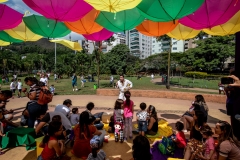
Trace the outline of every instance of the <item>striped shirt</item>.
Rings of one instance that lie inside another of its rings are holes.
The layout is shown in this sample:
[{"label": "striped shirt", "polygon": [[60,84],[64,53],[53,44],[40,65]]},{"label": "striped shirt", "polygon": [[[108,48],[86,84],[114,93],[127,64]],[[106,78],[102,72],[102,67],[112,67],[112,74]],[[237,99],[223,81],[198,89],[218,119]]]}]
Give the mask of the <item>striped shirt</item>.
[{"label": "striped shirt", "polygon": [[36,85],[37,84],[35,84],[31,86],[29,92],[29,93],[33,93],[36,92],[36,96],[34,100],[29,100],[32,101],[37,101],[39,99],[39,95],[41,90],[41,87]]},{"label": "striped shirt", "polygon": [[97,154],[97,156],[95,159],[92,155],[92,153],[89,154],[87,160],[103,160],[107,157],[106,156],[105,152],[101,149]]}]

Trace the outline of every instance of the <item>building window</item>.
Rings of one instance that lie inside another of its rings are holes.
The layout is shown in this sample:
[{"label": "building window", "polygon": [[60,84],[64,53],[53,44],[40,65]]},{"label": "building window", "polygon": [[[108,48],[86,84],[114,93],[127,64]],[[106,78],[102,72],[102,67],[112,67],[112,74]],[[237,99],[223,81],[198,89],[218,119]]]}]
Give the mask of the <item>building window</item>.
[{"label": "building window", "polygon": [[177,47],[173,47],[173,50],[177,50]]},{"label": "building window", "polygon": [[152,46],[155,47],[155,45]]},{"label": "building window", "polygon": [[161,51],[161,49],[158,50]]},{"label": "building window", "polygon": [[159,47],[161,47],[161,44],[159,44]]},{"label": "building window", "polygon": [[155,43],[155,41],[152,42]]},{"label": "building window", "polygon": [[155,52],[155,50],[151,51],[154,52]]}]

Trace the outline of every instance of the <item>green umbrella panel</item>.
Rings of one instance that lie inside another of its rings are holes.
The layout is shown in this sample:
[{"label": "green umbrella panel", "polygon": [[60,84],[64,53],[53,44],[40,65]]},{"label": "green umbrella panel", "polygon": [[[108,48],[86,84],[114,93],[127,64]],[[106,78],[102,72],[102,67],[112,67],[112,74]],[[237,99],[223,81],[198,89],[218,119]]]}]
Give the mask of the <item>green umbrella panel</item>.
[{"label": "green umbrella panel", "polygon": [[4,31],[0,31],[0,40],[7,42],[14,43],[19,43],[24,41],[17,39],[16,39],[12,37]]},{"label": "green umbrella panel", "polygon": [[53,20],[48,19],[42,16],[36,15],[33,15],[25,17],[24,16],[23,20],[26,25],[30,30],[36,34],[40,35],[44,37],[51,38],[56,38],[63,37],[67,35],[71,32],[65,25],[63,22],[60,22]]},{"label": "green umbrella panel", "polygon": [[203,4],[204,0],[142,0],[142,1],[137,7],[143,16],[144,16],[148,19],[153,21],[160,22],[174,21],[179,19],[190,14],[191,14],[197,10]]},{"label": "green umbrella panel", "polygon": [[98,24],[102,26],[108,30],[114,32],[122,32],[128,30],[130,30],[141,24],[145,17],[141,15],[138,9],[134,8],[132,9],[126,10],[115,13],[108,12],[102,11],[99,14],[96,20],[95,20]]}]

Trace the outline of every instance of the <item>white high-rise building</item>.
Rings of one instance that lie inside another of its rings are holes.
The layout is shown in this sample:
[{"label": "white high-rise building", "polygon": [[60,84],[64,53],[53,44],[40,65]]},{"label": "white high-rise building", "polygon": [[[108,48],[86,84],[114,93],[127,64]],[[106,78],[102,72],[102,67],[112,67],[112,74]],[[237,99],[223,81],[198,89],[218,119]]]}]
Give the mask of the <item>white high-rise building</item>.
[{"label": "white high-rise building", "polygon": [[[152,54],[155,54],[164,52],[168,52],[170,49],[170,42],[168,41],[163,41],[157,42],[156,38],[154,38],[156,37],[152,38]],[[184,52],[185,43],[186,42],[181,40],[179,41],[177,40],[172,38],[172,47],[171,52]]]},{"label": "white high-rise building", "polygon": [[146,36],[142,34],[135,29],[131,29],[133,30],[126,31],[126,45],[129,46],[130,52],[132,54],[135,56],[139,57],[140,59],[144,59],[151,55],[152,53],[152,37]]},{"label": "white high-rise building", "polygon": [[114,33],[113,36],[115,40],[112,42],[111,41],[109,45],[108,42],[103,42],[102,45],[102,52],[105,53],[109,52],[112,48],[119,44],[125,44],[126,38],[125,34],[121,33]]}]

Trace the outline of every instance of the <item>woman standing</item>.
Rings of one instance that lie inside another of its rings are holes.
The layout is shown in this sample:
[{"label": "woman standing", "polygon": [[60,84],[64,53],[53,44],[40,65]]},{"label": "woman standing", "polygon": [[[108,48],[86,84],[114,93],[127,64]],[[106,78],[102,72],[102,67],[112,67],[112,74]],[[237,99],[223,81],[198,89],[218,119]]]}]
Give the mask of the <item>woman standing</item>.
[{"label": "woman standing", "polygon": [[48,106],[47,104],[43,105],[38,104],[37,102],[39,98],[40,90],[41,92],[41,87],[45,85],[44,83],[40,82],[34,77],[26,77],[24,81],[25,81],[26,85],[30,86],[30,88],[28,92],[26,92],[26,90],[21,91],[25,93],[26,97],[27,97],[31,100],[27,103],[27,107],[26,108],[29,114],[28,123],[28,127],[33,129],[34,125],[35,120],[41,115],[38,113],[46,112],[48,110]]},{"label": "woman standing", "polygon": [[156,110],[154,106],[152,105],[150,105],[147,110],[148,114],[149,114],[149,118],[148,122],[147,133],[145,134],[152,135],[156,135],[158,131],[158,119]]},{"label": "woman standing", "polygon": [[99,131],[97,129],[92,123],[90,125],[89,120],[89,113],[86,111],[85,111],[81,113],[79,121],[79,125],[78,123],[74,128],[74,133],[75,139],[72,153],[79,158],[85,158],[85,160],[92,151],[91,147],[90,146],[90,141],[93,137],[95,135],[101,136],[99,135],[103,134]]}]

